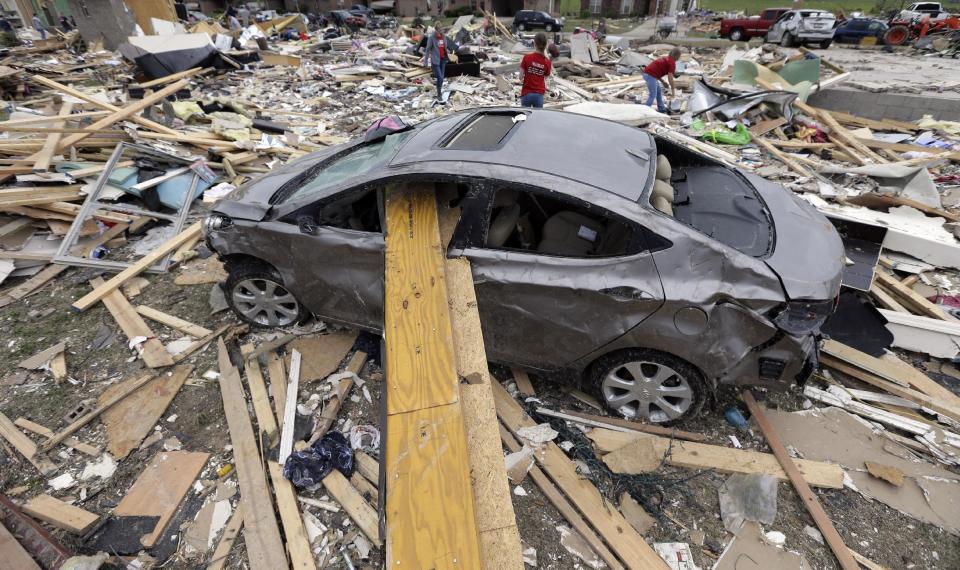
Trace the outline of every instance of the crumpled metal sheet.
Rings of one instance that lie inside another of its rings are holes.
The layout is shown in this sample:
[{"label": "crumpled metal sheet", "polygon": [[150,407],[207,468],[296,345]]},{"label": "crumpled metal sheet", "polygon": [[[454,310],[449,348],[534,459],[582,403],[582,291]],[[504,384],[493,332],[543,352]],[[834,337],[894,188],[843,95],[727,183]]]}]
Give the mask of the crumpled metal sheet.
[{"label": "crumpled metal sheet", "polygon": [[689,100],[688,107],[695,117],[710,110],[726,120],[737,119],[749,110],[766,102],[774,107],[781,116],[792,122],[793,115],[792,102],[797,98],[797,94],[787,91],[764,91],[743,93],[709,85],[697,79],[693,84],[693,93]]}]

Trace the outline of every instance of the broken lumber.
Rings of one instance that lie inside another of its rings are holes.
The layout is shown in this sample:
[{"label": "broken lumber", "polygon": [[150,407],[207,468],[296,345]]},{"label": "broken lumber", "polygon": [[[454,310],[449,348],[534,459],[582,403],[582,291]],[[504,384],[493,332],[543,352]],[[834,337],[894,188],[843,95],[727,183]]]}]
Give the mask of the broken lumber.
[{"label": "broken lumber", "polygon": [[45,494],[41,494],[33,498],[21,507],[23,511],[32,516],[57,528],[82,536],[98,522],[100,516]]},{"label": "broken lumber", "polygon": [[[610,507],[594,485],[579,474],[576,466],[556,444],[548,442],[534,456],[545,473],[553,482],[582,513],[618,556],[626,567],[645,570],[654,569],[666,569],[667,565],[629,524],[620,513]],[[516,437],[518,429],[537,425],[499,383],[493,381],[492,385],[498,416],[507,429]]]},{"label": "broken lumber", "polygon": [[148,466],[142,472],[113,511],[114,516],[160,517],[152,531],[142,536],[139,542],[146,548],[152,548],[162,537],[166,528],[206,464],[209,457],[209,453],[180,451],[167,452],[161,451],[156,454]]},{"label": "broken lumber", "polygon": [[81,311],[85,310],[111,293],[132,277],[137,276],[155,263],[187,241],[201,234],[201,222],[197,222],[159,246],[152,252],[143,257],[135,263],[113,277],[105,283],[73,303],[72,307],[76,310]]},{"label": "broken lumber", "polygon": [[143,316],[167,326],[173,329],[196,338],[202,338],[213,332],[203,327],[194,324],[180,318],[163,312],[148,306],[141,305],[135,307],[136,312]]},{"label": "broken lumber", "polygon": [[[352,378],[348,377],[340,380],[337,393],[325,404],[321,413],[317,421],[317,424],[307,444],[311,445],[322,437],[332,426],[336,420],[343,402],[351,390],[354,383]],[[345,370],[359,376],[366,361],[367,357],[366,353],[358,350],[351,358],[347,365]]]},{"label": "broken lumber", "polygon": [[301,355],[299,351],[293,350],[291,356],[291,360],[289,372],[289,379],[286,392],[286,400],[284,404],[283,424],[279,446],[278,461],[283,465],[292,452],[298,394],[299,390],[299,380],[301,360]]},{"label": "broken lumber", "polygon": [[518,368],[512,368],[511,373],[519,391],[525,396],[536,397],[536,393],[533,387],[527,372]]},{"label": "broken lumber", "polygon": [[558,412],[545,408],[539,407],[537,413],[593,427],[598,427],[616,431],[622,431],[639,432],[696,442],[702,442],[708,439],[704,435],[651,424],[645,424],[634,421],[618,418],[593,415],[569,410]]},{"label": "broken lumber", "polygon": [[947,313],[939,306],[923,297],[902,283],[897,279],[881,270],[874,271],[876,281],[881,284],[890,292],[896,295],[901,304],[907,308],[916,312],[922,315],[954,323],[958,322],[958,319]]},{"label": "broken lumber", "polygon": [[99,403],[97,407],[75,421],[51,438],[40,447],[44,451],[48,451],[65,440],[94,419],[155,378],[153,374],[148,372],[131,381],[124,384],[124,389],[119,391],[108,399]]},{"label": "broken lumber", "polygon": [[[789,479],[774,456],[764,453],[700,443],[679,441],[648,434],[611,431],[597,428],[587,434],[603,456],[603,462],[615,472],[633,474],[654,471],[662,464],[694,469],[711,469],[723,473],[768,474],[785,481]],[[843,487],[843,472],[841,466],[819,461],[799,460],[798,465],[809,483],[814,486],[839,489]]]},{"label": "broken lumber", "polygon": [[19,431],[13,422],[11,422],[7,416],[0,412],[0,436],[29,461],[42,475],[48,475],[56,470],[56,465],[47,459],[38,455],[38,448],[26,435]]},{"label": "broken lumber", "polygon": [[[47,137],[41,150],[34,156],[35,162],[32,168],[33,172],[43,173],[48,171],[59,143],[62,137],[62,133],[58,132],[51,132]],[[62,105],[58,116],[63,117],[69,116],[72,112],[73,108],[73,103],[67,102]],[[52,124],[55,129],[63,129],[65,125],[65,119]]]},{"label": "broken lumber", "polygon": [[[131,342],[140,336],[146,339],[140,344],[141,350],[140,355],[149,368],[159,368],[174,364],[172,356],[129,302],[119,289],[115,289],[103,297],[102,301],[117,323],[120,328]],[[98,277],[89,281],[94,288],[101,287],[104,283],[102,278]]]},{"label": "broken lumber", "polygon": [[762,147],[796,173],[809,178],[813,178],[814,174],[804,166],[797,161],[781,151],[768,141],[761,137],[754,137],[753,141]]},{"label": "broken lumber", "polygon": [[305,570],[316,569],[316,565],[304,525],[303,518],[296,499],[296,492],[291,482],[283,477],[281,465],[273,461],[267,461],[268,467],[273,485],[278,509],[286,540],[286,545],[290,555],[291,566],[292,570]]},{"label": "broken lumber", "polygon": [[[51,438],[55,435],[53,431],[46,427],[22,417],[18,417],[14,422],[16,426],[47,438]],[[72,437],[65,440],[63,444],[68,447],[74,449],[92,457],[99,457],[102,451],[101,449],[81,442],[77,439]]]},{"label": "broken lumber", "polygon": [[212,555],[206,570],[223,570],[230,551],[243,526],[243,508],[241,502],[237,507],[226,526]]},{"label": "broken lumber", "polygon": [[756,401],[748,389],[743,394],[743,398],[754,420],[758,425],[774,455],[780,463],[806,507],[841,566],[845,570],[859,570],[859,567],[816,496],[810,488],[805,477],[801,472],[794,460],[782,443],[766,417],[762,408]]},{"label": "broken lumber", "polygon": [[[561,493],[547,476],[537,465],[533,465],[528,474],[547,498],[574,529],[580,534],[607,565],[613,570],[625,568],[597,534],[588,524],[566,497]],[[505,427],[499,426],[501,438],[508,450],[512,452],[519,452],[523,448]]]},{"label": "broken lumber", "polygon": [[[383,541],[380,536],[379,529],[379,518],[376,511],[365,501],[363,497],[344,476],[341,472],[334,468],[323,480],[324,487],[331,497],[337,501],[355,524],[371,542],[379,547],[383,545]],[[439,558],[435,561],[445,560],[445,558]],[[453,531],[457,529],[449,529]]]},{"label": "broken lumber", "polygon": [[142,89],[148,89],[156,86],[165,84],[182,79],[189,78],[202,72],[206,69],[202,67],[196,67],[179,72],[131,86]]},{"label": "broken lumber", "polygon": [[[258,359],[245,360],[245,365],[249,387],[257,424],[262,435],[259,441],[266,442],[268,448],[278,434],[277,422],[270,404],[269,395]],[[246,344],[241,347],[241,353],[245,355],[252,352],[254,348],[252,344]]]},{"label": "broken lumber", "polygon": [[455,560],[465,568],[481,567],[479,541],[464,421],[459,398],[459,380],[456,369],[435,198],[432,186],[405,188],[391,185],[386,189],[385,294],[384,310],[386,426],[385,472],[386,488],[386,566],[411,567],[434,566],[445,560]]},{"label": "broken lumber", "polygon": [[218,338],[218,361],[220,372],[220,389],[234,454],[234,459],[241,496],[240,505],[248,515],[245,521],[246,529],[244,537],[251,568],[285,568],[287,564],[282,540],[275,516],[269,490],[249,414],[239,371],[231,362],[223,338]]},{"label": "broken lumber", "polygon": [[4,525],[0,523],[0,553],[2,553],[3,565],[10,570],[41,570],[41,568],[26,550]]}]

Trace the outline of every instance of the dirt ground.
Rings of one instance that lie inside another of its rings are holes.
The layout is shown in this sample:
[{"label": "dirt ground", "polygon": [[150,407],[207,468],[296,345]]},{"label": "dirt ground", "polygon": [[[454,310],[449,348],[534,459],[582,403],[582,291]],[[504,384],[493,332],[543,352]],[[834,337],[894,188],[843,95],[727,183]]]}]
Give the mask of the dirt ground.
[{"label": "dirt ground", "polygon": [[[0,325],[5,332],[0,350],[0,410],[10,418],[25,417],[56,431],[68,424],[63,417],[80,402],[91,402],[107,385],[140,372],[144,368],[101,303],[84,312],[71,311],[70,303],[88,291],[92,270],[70,269],[37,294],[0,310]],[[233,460],[217,381],[202,379],[204,372],[217,370],[215,348],[208,347],[188,360],[195,370],[157,426],[159,437],[150,447],[132,451],[108,480],[79,481],[79,470],[91,459],[60,446],[51,458],[78,479],[77,486],[53,495],[78,498],[77,505],[97,513],[108,514],[167,439],[175,436],[187,451],[205,451],[212,455],[200,480],[216,480],[216,469]],[[708,569],[723,548],[725,533],[719,516],[718,491],[726,476],[713,472],[664,467],[653,473],[636,476],[613,475],[594,455],[585,436],[577,428],[552,420],[554,427],[575,444],[570,456],[583,462],[589,471],[583,474],[598,485],[607,499],[616,505],[621,492],[628,491],[658,520],[647,542],[692,542],[691,531],[703,531],[703,545],[692,545],[697,566]],[[815,490],[847,544],[868,558],[891,569],[904,568],[945,569],[960,568],[960,538],[914,520],[850,490]],[[538,568],[557,569],[586,567],[560,545],[557,526],[567,524],[528,478],[521,484],[526,496],[513,495],[523,545],[537,549]],[[180,286],[173,284],[176,273],[149,276],[151,284],[131,302],[150,306],[211,329],[236,320],[228,310],[212,315],[208,299],[212,285]],[[800,551],[816,569],[838,568],[828,548],[805,536],[803,527],[814,524],[791,486],[782,482],[778,488],[778,514],[770,529],[784,532],[788,549]],[[729,436],[735,435],[746,449],[767,450],[760,434],[736,430],[723,419],[723,411],[737,402],[735,390],[726,389],[683,429],[706,434],[711,442],[729,446]],[[354,424],[379,424],[380,369],[379,338],[362,333],[356,346],[370,355],[363,373],[372,401],[359,397],[348,400],[339,417]],[[45,478],[17,455],[0,452],[0,488],[20,501],[42,492],[52,492]],[[47,373],[32,373],[17,385],[16,363],[62,340],[67,342],[68,381],[57,385]],[[543,406],[599,413],[564,393],[569,379],[532,377]],[[767,405],[788,410],[802,409],[804,399],[797,388],[767,396]],[[341,514],[307,508],[325,524],[348,533],[352,525]],[[82,442],[105,445],[104,427],[97,420],[77,434]],[[169,529],[174,533],[194,516],[201,503],[193,494]],[[245,554],[241,538],[232,549],[228,568],[245,568]],[[74,536],[56,530],[54,534],[71,548],[84,552],[87,547]],[[279,332],[260,330],[241,338],[241,342],[266,342]],[[174,557],[167,562],[169,569],[200,566],[200,561]],[[153,329],[166,343],[180,335],[152,321]],[[370,558],[357,567],[381,568],[382,555],[375,549]],[[316,383],[301,387],[301,402],[322,388]],[[108,331],[115,337],[107,346],[92,345]],[[339,556],[328,568],[348,568]],[[507,381],[506,370],[494,366],[494,374]],[[306,497],[323,498],[323,491],[300,493]],[[315,322],[300,328],[301,332],[317,327]]]}]

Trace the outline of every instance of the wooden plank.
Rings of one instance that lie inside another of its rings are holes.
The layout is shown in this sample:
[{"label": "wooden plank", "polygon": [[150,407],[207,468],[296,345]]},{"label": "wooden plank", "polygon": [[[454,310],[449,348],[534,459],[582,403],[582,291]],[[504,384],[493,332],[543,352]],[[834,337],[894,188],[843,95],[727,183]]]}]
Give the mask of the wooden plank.
[{"label": "wooden plank", "polygon": [[909,313],[911,312],[907,309],[896,300],[891,293],[881,286],[878,282],[874,281],[871,285],[869,291],[870,293],[881,307],[899,312]]},{"label": "wooden plank", "polygon": [[[102,301],[128,339],[132,340],[138,337],[143,337],[147,339],[141,343],[141,350],[140,354],[144,362],[151,368],[170,366],[174,363],[172,356],[129,302],[119,289],[115,289],[103,297]],[[94,288],[102,287],[104,283],[102,278],[98,277],[89,281]]]},{"label": "wooden plank", "polygon": [[[80,179],[101,173],[107,166],[107,162],[99,165],[79,169],[69,170],[64,172],[75,179]],[[122,161],[118,161],[114,166],[114,168],[122,168],[132,166],[136,163],[132,160],[124,160]]]},{"label": "wooden plank", "polygon": [[237,507],[227,524],[211,557],[207,570],[222,570],[225,566],[230,550],[242,528],[243,522],[242,502]]},{"label": "wooden plank", "polygon": [[85,310],[118,288],[129,279],[138,275],[147,269],[187,241],[201,234],[201,222],[197,222],[162,244],[154,250],[123,271],[114,276],[108,281],[72,304],[72,308],[81,311]]},{"label": "wooden plank", "polygon": [[179,331],[196,338],[202,338],[210,334],[210,330],[177,317],[163,312],[148,306],[141,305],[135,307],[136,312],[143,316],[167,326],[175,330]]},{"label": "wooden plank", "polygon": [[[543,471],[577,508],[609,545],[612,552],[616,553],[626,567],[646,570],[669,568],[663,561],[623,517],[620,513],[610,507],[594,485],[578,473],[576,466],[559,447],[549,441],[535,456]],[[513,399],[499,383],[493,381],[492,385],[498,416],[501,421],[514,436],[519,428],[536,426],[536,424]]]},{"label": "wooden plank", "polygon": [[[179,365],[170,372],[160,374],[153,380],[103,413],[101,419],[106,429],[107,449],[117,460],[121,459],[138,447],[145,437],[150,434],[154,427],[163,415],[193,370],[192,365]],[[126,389],[125,382],[109,386],[100,396],[98,402],[102,404]]]},{"label": "wooden plank", "polygon": [[[603,455],[603,460],[614,472],[636,474],[655,470],[663,464],[693,469],[709,469],[724,473],[769,474],[785,482],[789,478],[773,455],[764,453],[700,443],[679,441],[642,433],[617,432],[598,428],[589,432],[588,436]],[[819,487],[840,489],[843,485],[843,471],[839,465],[818,461],[798,460],[798,464],[809,484]]]},{"label": "wooden plank", "polygon": [[898,297],[902,304],[908,308],[922,315],[950,322],[958,322],[958,320],[944,311],[941,307],[931,302],[911,289],[889,274],[881,270],[876,270],[875,275],[876,281],[883,285],[886,289]]},{"label": "wooden plank", "polygon": [[532,397],[536,397],[536,393],[533,387],[527,372],[518,368],[512,368],[511,372],[514,380],[520,393],[526,396]]},{"label": "wooden plank", "polygon": [[268,461],[268,467],[271,477],[276,497],[278,509],[283,527],[286,540],[286,545],[290,555],[291,569],[296,570],[305,570],[316,569],[316,565],[297,500],[295,491],[291,482],[283,477],[281,465],[273,461]]},{"label": "wooden plank", "polygon": [[185,166],[171,170],[160,176],[155,177],[136,184],[130,187],[131,190],[142,191],[159,185],[169,180],[191,171],[190,166]]},{"label": "wooden plank", "polygon": [[[573,528],[580,534],[607,565],[613,570],[620,569],[624,567],[616,557],[570,502],[556,487],[549,478],[537,465],[533,465],[528,474],[544,495],[554,506]],[[499,430],[502,440],[509,451],[514,452],[520,451],[522,447],[506,428],[500,426]]]},{"label": "wooden plank", "polygon": [[754,125],[747,130],[755,137],[760,137],[777,128],[781,127],[787,123],[786,119],[782,117],[777,117],[779,118],[764,120]]},{"label": "wooden plank", "polygon": [[384,464],[386,485],[386,549],[388,566],[440,567],[455,563],[467,568],[480,568],[479,541],[464,420],[459,400],[459,380],[456,368],[436,204],[432,186],[409,188],[390,186],[386,196],[385,304],[386,384],[387,433]]},{"label": "wooden plank", "polygon": [[[277,422],[271,407],[268,393],[262,371],[257,359],[246,360],[246,370],[248,382],[258,427],[263,436],[260,440],[272,443],[278,434]],[[241,346],[241,354],[247,354],[255,348],[251,343]]]},{"label": "wooden plank", "polygon": [[756,137],[752,140],[762,147],[795,172],[805,177],[814,177],[813,173],[803,166],[797,161],[779,150],[768,141],[760,137]]},{"label": "wooden plank", "polygon": [[283,425],[279,447],[278,459],[281,464],[285,464],[286,460],[292,452],[297,403],[299,388],[299,379],[301,360],[301,356],[300,352],[294,349],[291,355],[291,360],[289,372],[289,380],[287,384],[286,395],[286,400],[284,406]]},{"label": "wooden plank", "polygon": [[[14,422],[16,426],[47,438],[51,438],[55,435],[53,431],[46,427],[22,417],[18,417]],[[77,439],[72,437],[65,440],[63,444],[68,447],[74,449],[92,457],[99,457],[102,452],[100,448],[81,442]]]},{"label": "wooden plank", "polygon": [[205,70],[201,67],[195,67],[190,69],[141,83],[135,85],[136,88],[146,89],[150,88],[193,76]]},{"label": "wooden plank", "polygon": [[826,354],[821,354],[821,364],[838,371],[849,375],[858,380],[883,390],[891,394],[918,404],[960,422],[960,406],[955,405],[951,400],[940,400],[913,389],[904,387],[892,382],[885,380],[847,363]]},{"label": "wooden plank", "polygon": [[42,451],[48,451],[65,440],[94,419],[120,402],[125,398],[155,378],[153,374],[148,372],[138,377],[132,381],[124,383],[124,388],[104,401],[100,402],[96,408],[73,422],[63,430],[58,433],[41,446]]},{"label": "wooden plank", "polygon": [[98,522],[100,516],[45,494],[41,494],[33,498],[20,508],[31,516],[60,529],[82,536]]},{"label": "wooden plank", "polygon": [[113,514],[117,516],[158,516],[159,520],[153,531],[141,537],[140,542],[146,548],[152,548],[163,535],[165,529],[206,464],[209,457],[209,453],[180,451],[170,452],[161,451],[155,455],[152,461],[143,471],[114,510]]},{"label": "wooden plank", "polygon": [[844,203],[864,206],[873,209],[881,209],[904,205],[920,210],[930,216],[941,217],[949,221],[956,222],[960,222],[960,215],[952,213],[940,208],[934,208],[916,200],[901,196],[871,193],[862,194],[858,196],[848,197],[843,200]]},{"label": "wooden plank", "polygon": [[[62,133],[58,132],[52,132],[47,137],[41,150],[33,157],[35,161],[32,167],[33,172],[46,172],[49,170],[53,156],[62,137]],[[73,103],[67,102],[62,105],[58,115],[64,117],[70,115],[73,109]],[[55,129],[63,129],[65,125],[65,119],[52,124]]]},{"label": "wooden plank", "polygon": [[[447,298],[452,328],[458,376],[467,380],[460,383],[460,405],[465,428],[481,558],[484,569],[523,568],[522,548],[498,432],[498,423],[490,385],[492,380],[489,373],[470,261],[462,258],[444,260],[444,275],[447,286]],[[441,207],[441,228],[454,227],[460,211]]]},{"label": "wooden plank", "polygon": [[3,524],[0,524],[0,569],[5,570],[41,570],[41,568],[11,533],[7,529]]},{"label": "wooden plank", "polygon": [[790,480],[841,566],[845,570],[859,570],[859,567],[825,511],[792,457],[779,439],[773,427],[767,419],[762,408],[755,400],[750,391],[744,391],[743,399],[752,414],[752,418],[758,425],[773,453],[787,474]]},{"label": "wooden plank", "polygon": [[51,359],[58,354],[64,352],[67,343],[63,341],[34,354],[20,362],[16,367],[31,370],[37,370],[47,366]]},{"label": "wooden plank", "polygon": [[267,355],[267,365],[270,381],[270,387],[274,400],[278,429],[282,428],[286,398],[286,390],[287,380],[284,362],[282,358],[274,351],[270,351]]},{"label": "wooden plank", "polygon": [[[339,503],[351,519],[370,541],[378,547],[384,545],[379,533],[379,519],[376,511],[366,502],[362,496],[338,470],[335,469],[323,479],[324,487],[331,497]],[[444,567],[455,562],[452,558],[441,559]],[[460,564],[466,561],[460,560],[455,563]]]},{"label": "wooden plank", "polygon": [[233,449],[234,459],[241,495],[240,503],[245,513],[246,531],[244,537],[251,568],[285,568],[287,564],[282,541],[276,519],[247,406],[239,371],[232,365],[223,338],[218,338],[218,360],[220,372],[220,389]]},{"label": "wooden plank", "polygon": [[933,154],[938,156],[956,162],[960,162],[960,152],[952,152],[948,150],[903,143],[893,143],[867,138],[857,137],[858,142],[871,149],[886,149],[898,152],[921,152]]},{"label": "wooden plank", "polygon": [[698,442],[706,441],[707,437],[701,434],[650,424],[645,424],[620,418],[593,415],[569,410],[564,410],[560,413],[550,411],[557,417],[571,421],[586,420],[585,425],[610,429],[619,428],[637,432],[641,432],[689,441]]},{"label": "wooden plank", "polygon": [[0,411],[0,436],[29,461],[42,475],[47,475],[55,471],[58,468],[53,463],[45,458],[38,455],[38,447],[26,435],[19,431],[13,422],[4,414]]},{"label": "wooden plank", "polygon": [[950,391],[911,366],[894,366],[890,362],[870,356],[853,348],[833,340],[825,340],[820,348],[822,352],[854,366],[877,377],[902,386],[912,388],[937,400],[952,407],[960,407],[960,398]]},{"label": "wooden plank", "polygon": [[356,451],[354,455],[354,466],[355,470],[372,483],[378,484],[379,480],[379,472],[380,466],[377,460],[362,451]]}]

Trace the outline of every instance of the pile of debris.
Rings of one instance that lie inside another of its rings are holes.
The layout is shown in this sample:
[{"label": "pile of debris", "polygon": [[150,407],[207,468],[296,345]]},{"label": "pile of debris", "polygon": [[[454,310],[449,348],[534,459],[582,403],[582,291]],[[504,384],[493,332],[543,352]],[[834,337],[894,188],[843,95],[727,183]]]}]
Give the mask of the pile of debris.
[{"label": "pile of debris", "polygon": [[[643,126],[723,162],[780,182],[822,211],[841,232],[849,257],[843,292],[821,353],[821,371],[780,408],[759,404],[749,391],[728,403],[726,432],[710,426],[698,433],[611,417],[594,398],[577,390],[559,391],[519,370],[488,372],[468,270],[451,260],[434,260],[451,288],[434,301],[450,318],[431,324],[446,332],[452,409],[467,427],[448,441],[462,453],[440,479],[404,467],[418,451],[419,428],[381,444],[381,398],[411,378],[396,378],[402,350],[364,333],[313,322],[278,332],[250,331],[225,310],[223,265],[201,241],[200,221],[208,206],[257,175],[363,134],[375,120],[393,114],[415,123],[468,107],[517,104],[519,60],[532,46],[530,34],[514,35],[491,13],[482,21],[462,17],[448,33],[462,45],[440,101],[418,51],[424,29],[405,26],[346,34],[308,29],[300,16],[283,17],[232,33],[205,21],[188,30],[153,22],[164,34],[135,37],[117,53],[89,49],[80,54],[67,42],[12,49],[0,64],[7,105],[0,130],[0,281],[19,279],[0,294],[10,332],[0,426],[5,492],[0,498],[0,544],[18,567],[56,567],[78,552],[73,563],[190,566],[313,567],[394,566],[421,529],[409,519],[417,501],[437,501],[423,485],[477,499],[462,513],[479,556],[492,567],[547,564],[623,567],[734,568],[742,555],[776,568],[807,568],[804,552],[819,548],[767,528],[778,526],[777,482],[790,481],[817,528],[803,524],[803,534],[817,545],[827,544],[844,568],[893,556],[864,541],[843,543],[864,521],[832,520],[819,500],[877,501],[957,539],[960,397],[944,385],[960,380],[954,364],[960,352],[960,125],[932,117],[914,123],[866,118],[807,105],[810,93],[847,80],[845,70],[806,50],[700,48],[684,55],[669,116],[639,104],[647,96],[642,68],[673,45],[631,46],[627,39],[575,34],[560,46],[545,106]],[[694,487],[707,473],[720,509],[681,514],[661,497]],[[383,413],[413,418],[436,407],[419,404]],[[385,495],[386,481],[405,490],[408,505]],[[919,553],[910,561],[932,567],[938,559]],[[64,401],[77,403],[62,420]],[[241,532],[245,549],[232,548]]]}]

